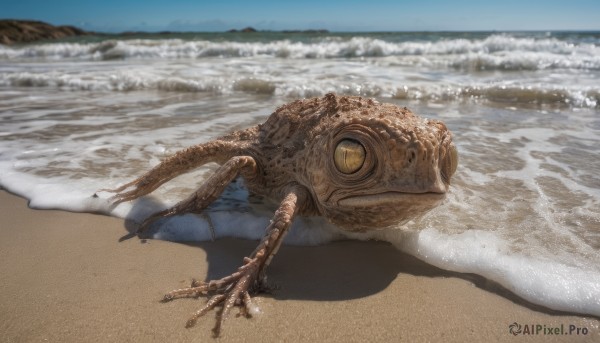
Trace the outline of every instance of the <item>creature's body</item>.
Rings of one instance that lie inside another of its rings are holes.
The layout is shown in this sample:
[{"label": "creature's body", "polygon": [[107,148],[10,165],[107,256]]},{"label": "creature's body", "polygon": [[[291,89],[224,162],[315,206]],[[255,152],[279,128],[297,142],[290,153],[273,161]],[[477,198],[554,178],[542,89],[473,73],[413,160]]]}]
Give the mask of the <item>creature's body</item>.
[{"label": "creature's body", "polygon": [[116,203],[132,200],[149,193],[174,177],[210,162],[217,162],[221,167],[192,195],[172,208],[153,215],[142,224],[141,230],[158,218],[189,212],[199,213],[218,197],[228,184],[241,174],[249,191],[269,198],[280,204],[259,246],[236,272],[225,278],[208,282],[194,282],[190,288],[172,291],[165,296],[165,300],[181,297],[197,296],[212,291],[216,293],[187,323],[192,326],[198,317],[223,302],[223,311],[217,326],[217,333],[231,306],[240,302],[249,310],[251,303],[250,292],[257,290],[263,285],[265,269],[276,252],[295,215],[320,215],[347,231],[364,231],[382,228],[409,220],[436,206],[444,197],[457,164],[457,155],[450,132],[442,122],[419,118],[407,109],[358,97],[344,97],[328,94],[323,97],[295,101],[278,108],[264,124],[244,130],[180,151],[137,179],[114,190]]}]

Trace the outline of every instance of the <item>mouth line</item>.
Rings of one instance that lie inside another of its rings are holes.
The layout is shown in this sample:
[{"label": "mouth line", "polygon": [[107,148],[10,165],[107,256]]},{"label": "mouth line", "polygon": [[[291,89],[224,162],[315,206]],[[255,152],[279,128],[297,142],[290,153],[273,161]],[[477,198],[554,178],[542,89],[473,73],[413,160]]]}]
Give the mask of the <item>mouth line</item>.
[{"label": "mouth line", "polygon": [[440,201],[445,197],[445,193],[428,192],[418,193],[389,191],[387,192],[347,197],[339,200],[338,205],[346,207],[363,207],[388,204],[392,205],[395,203],[410,201]]}]

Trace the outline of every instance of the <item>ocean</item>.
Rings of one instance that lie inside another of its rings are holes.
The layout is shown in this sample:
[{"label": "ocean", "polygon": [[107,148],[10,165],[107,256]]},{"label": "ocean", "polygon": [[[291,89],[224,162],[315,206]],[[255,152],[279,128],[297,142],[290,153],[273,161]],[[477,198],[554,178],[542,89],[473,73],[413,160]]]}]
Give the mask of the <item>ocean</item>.
[{"label": "ocean", "polygon": [[[137,177],[179,149],[206,141],[229,132],[261,123],[279,106],[295,99],[323,95],[328,92],[369,97],[409,108],[423,117],[442,120],[453,131],[460,164],[445,202],[422,217],[396,228],[351,236],[319,218],[300,218],[285,241],[289,244],[321,244],[345,238],[383,240],[435,266],[457,272],[474,273],[498,283],[529,302],[557,310],[600,316],[600,32],[304,33],[259,32],[255,33],[174,33],[119,36],[89,36],[32,44],[0,47],[0,187],[27,198],[32,208],[102,213],[138,222],[149,214],[173,204],[195,190],[216,166],[209,165],[169,182],[148,197],[113,208],[108,203],[109,194],[97,190],[111,188]],[[154,232],[154,238],[178,241],[197,241],[229,236],[259,240],[272,214],[272,205],[250,200],[242,182],[237,182],[202,216],[186,215],[161,222]],[[212,234],[208,228],[207,215],[216,229]]]}]

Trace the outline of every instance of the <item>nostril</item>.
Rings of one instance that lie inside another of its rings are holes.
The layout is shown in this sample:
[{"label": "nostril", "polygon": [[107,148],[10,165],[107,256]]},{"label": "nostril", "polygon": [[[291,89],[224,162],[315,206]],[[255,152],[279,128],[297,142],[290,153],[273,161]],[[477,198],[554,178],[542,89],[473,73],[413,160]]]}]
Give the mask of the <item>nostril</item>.
[{"label": "nostril", "polygon": [[413,162],[416,158],[416,155],[414,151],[411,151],[409,156],[408,158],[408,162],[409,164]]}]

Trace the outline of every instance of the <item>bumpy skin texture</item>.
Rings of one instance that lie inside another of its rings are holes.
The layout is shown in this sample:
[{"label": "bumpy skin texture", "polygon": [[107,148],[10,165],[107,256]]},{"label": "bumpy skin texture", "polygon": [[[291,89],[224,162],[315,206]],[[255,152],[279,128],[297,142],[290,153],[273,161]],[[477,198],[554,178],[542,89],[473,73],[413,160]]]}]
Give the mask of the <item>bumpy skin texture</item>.
[{"label": "bumpy skin texture", "polygon": [[340,96],[330,93],[321,98],[298,100],[280,107],[261,125],[235,132],[212,141],[182,150],[137,179],[111,191],[117,193],[112,199],[117,203],[132,200],[149,193],[174,177],[209,162],[217,162],[222,166],[192,195],[172,208],[152,215],[141,226],[141,231],[159,218],[189,212],[199,213],[218,197],[228,184],[238,176],[242,176],[249,191],[269,198],[280,204],[259,246],[236,272],[220,280],[193,283],[191,287],[170,292],[165,297],[165,301],[180,297],[198,296],[212,291],[217,294],[187,322],[191,326],[198,317],[221,303],[224,307],[214,332],[218,334],[230,308],[237,303],[244,304],[247,314],[252,312],[250,293],[264,287],[265,269],[277,251],[295,215],[321,215],[344,230],[359,232],[383,228],[400,224],[424,213],[437,205],[447,191],[458,160],[451,133],[442,122],[420,118],[407,109],[390,104],[381,104],[372,99]]}]

